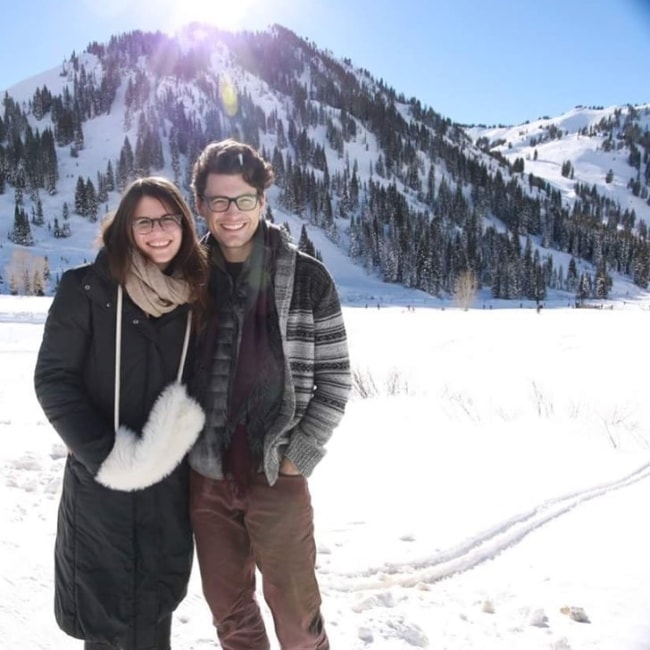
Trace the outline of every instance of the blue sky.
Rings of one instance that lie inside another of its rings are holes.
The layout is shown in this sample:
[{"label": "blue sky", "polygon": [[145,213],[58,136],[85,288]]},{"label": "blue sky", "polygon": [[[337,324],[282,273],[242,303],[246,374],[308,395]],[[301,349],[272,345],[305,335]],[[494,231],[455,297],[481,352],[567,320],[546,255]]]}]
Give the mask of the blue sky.
[{"label": "blue sky", "polygon": [[0,46],[0,90],[59,64],[74,50],[81,51],[93,40],[104,42],[114,35],[135,29],[173,31],[180,25],[200,18],[228,29],[264,29],[273,22],[281,24],[339,57],[347,57],[408,97],[414,96],[444,116],[461,123],[514,124],[546,115],[556,116],[577,105],[607,105],[650,102],[650,0],[547,0],[540,2],[501,0],[409,0],[394,1],[374,0],[228,0],[114,0],[105,3],[94,0],[36,0],[3,4]]}]

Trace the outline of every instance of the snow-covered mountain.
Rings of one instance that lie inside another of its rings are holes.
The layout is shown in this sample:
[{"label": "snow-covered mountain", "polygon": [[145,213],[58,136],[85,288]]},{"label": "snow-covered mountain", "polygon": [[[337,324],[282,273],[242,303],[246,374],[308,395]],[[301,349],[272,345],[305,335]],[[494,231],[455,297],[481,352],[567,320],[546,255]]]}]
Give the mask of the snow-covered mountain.
[{"label": "snow-covered mountain", "polygon": [[634,211],[637,217],[647,223],[650,219],[649,187],[650,173],[648,144],[650,144],[650,103],[639,106],[584,107],[580,105],[558,117],[544,118],[511,127],[469,127],[467,131],[473,141],[492,153],[499,153],[513,165],[517,159],[523,159],[525,172],[544,179],[561,191],[564,200],[569,202],[576,198],[576,183],[593,188],[606,199],[615,203],[625,210]]},{"label": "snow-covered mountain", "polygon": [[[99,220],[118,202],[120,189],[135,175],[152,172],[174,178],[190,200],[189,180],[193,159],[208,141],[233,135],[259,147],[275,166],[277,181],[269,196],[274,220],[288,225],[297,242],[303,227],[344,290],[344,277],[359,273],[377,279],[378,293],[402,302],[444,302],[458,292],[458,279],[470,275],[478,281],[480,300],[495,298],[572,302],[577,294],[584,298],[644,296],[650,275],[650,252],[644,225],[650,218],[648,201],[648,107],[578,108],[566,115],[508,128],[460,127],[413,98],[408,100],[347,60],[341,61],[278,25],[265,32],[233,34],[193,24],[173,36],[132,32],[93,45],[53,68],[7,90],[0,125],[0,292],[33,292],[40,286],[33,276],[43,258],[51,278],[43,289],[49,294],[64,268],[92,259]],[[359,296],[352,291],[343,298],[353,303],[374,303],[374,294]],[[385,281],[392,285],[389,293],[379,290]]]},{"label": "snow-covered mountain", "polygon": [[[469,126],[466,130],[472,141],[489,154],[505,161],[528,177],[531,187],[540,186],[540,181],[559,193],[562,203],[570,210],[586,196],[592,198],[592,216],[606,226],[613,226],[618,231],[626,229],[640,233],[643,240],[647,239],[647,226],[650,222],[650,104],[601,107],[578,106],[564,114],[553,118],[547,116],[515,126]],[[625,297],[643,295],[642,287],[628,284],[624,275],[614,272],[612,296]],[[568,264],[569,256],[563,251],[553,250],[553,257]],[[617,215],[614,224],[608,222],[613,212]]]}]

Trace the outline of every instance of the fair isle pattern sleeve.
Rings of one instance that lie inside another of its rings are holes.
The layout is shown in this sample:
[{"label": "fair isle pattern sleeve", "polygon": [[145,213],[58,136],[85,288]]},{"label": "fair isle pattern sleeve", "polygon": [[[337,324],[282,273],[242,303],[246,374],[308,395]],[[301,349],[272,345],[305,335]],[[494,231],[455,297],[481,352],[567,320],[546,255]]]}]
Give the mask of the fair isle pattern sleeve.
[{"label": "fair isle pattern sleeve", "polygon": [[288,315],[285,344],[289,362],[295,398],[293,426],[285,454],[307,477],[325,454],[325,445],[342,419],[351,386],[350,362],[345,328],[339,298],[332,277],[320,262],[298,252],[296,264],[291,304]]}]

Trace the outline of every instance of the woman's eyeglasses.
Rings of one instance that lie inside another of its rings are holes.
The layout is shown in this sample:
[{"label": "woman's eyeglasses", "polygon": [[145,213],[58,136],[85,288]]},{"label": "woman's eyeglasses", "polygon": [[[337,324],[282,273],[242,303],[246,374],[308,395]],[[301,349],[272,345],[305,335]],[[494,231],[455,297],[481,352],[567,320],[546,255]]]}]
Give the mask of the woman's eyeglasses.
[{"label": "woman's eyeglasses", "polygon": [[158,218],[142,217],[133,218],[132,224],[133,230],[138,234],[148,234],[152,232],[157,222],[163,231],[168,232],[175,231],[181,226],[182,220],[182,215],[169,214]]}]

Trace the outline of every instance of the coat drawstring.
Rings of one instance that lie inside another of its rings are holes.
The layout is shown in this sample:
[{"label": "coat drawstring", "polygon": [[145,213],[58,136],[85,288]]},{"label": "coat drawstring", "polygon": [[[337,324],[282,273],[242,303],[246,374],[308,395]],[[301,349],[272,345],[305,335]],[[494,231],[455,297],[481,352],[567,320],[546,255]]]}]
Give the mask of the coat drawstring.
[{"label": "coat drawstring", "polygon": [[[123,290],[121,285],[118,285],[117,294],[116,317],[116,339],[115,362],[114,407],[114,428],[117,433],[119,426],[120,385],[121,363],[122,316],[123,304]],[[187,356],[191,327],[192,313],[189,309],[187,316],[184,340],[177,376],[177,382],[181,382],[183,370]]]}]

